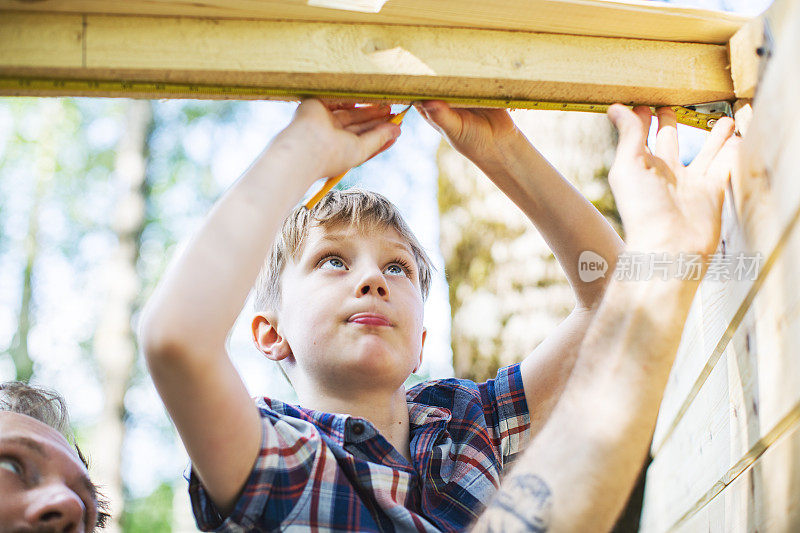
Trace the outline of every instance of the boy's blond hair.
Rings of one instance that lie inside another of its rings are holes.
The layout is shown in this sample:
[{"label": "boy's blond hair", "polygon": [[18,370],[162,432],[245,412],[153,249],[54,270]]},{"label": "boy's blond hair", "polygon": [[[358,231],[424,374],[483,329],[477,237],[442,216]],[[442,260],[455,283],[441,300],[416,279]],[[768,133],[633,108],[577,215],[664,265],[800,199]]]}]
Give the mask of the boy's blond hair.
[{"label": "boy's blond hair", "polygon": [[417,265],[420,287],[423,299],[427,298],[430,289],[432,265],[428,256],[394,205],[383,196],[377,193],[361,189],[350,189],[345,191],[333,190],[310,210],[301,205],[295,208],[284,221],[280,234],[276,240],[256,282],[255,306],[258,311],[269,310],[277,311],[281,303],[280,278],[288,257],[295,259],[300,252],[309,229],[314,224],[327,229],[343,226],[351,226],[363,231],[370,231],[377,228],[394,228],[411,247]]}]

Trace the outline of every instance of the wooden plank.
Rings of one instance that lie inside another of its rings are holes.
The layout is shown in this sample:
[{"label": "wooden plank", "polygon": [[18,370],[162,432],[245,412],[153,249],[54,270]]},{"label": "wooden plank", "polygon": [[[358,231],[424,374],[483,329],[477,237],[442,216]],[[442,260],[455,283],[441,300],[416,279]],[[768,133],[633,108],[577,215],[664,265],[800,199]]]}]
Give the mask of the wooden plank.
[{"label": "wooden plank", "polygon": [[[18,67],[31,68],[56,66],[70,68],[81,68],[83,64],[82,40],[83,32],[83,17],[79,15],[42,15],[30,13],[0,13],[0,64],[4,67]],[[46,27],[46,38],[40,31]]]},{"label": "wooden plank", "polygon": [[52,12],[173,16],[190,17],[287,20],[458,27],[647,39],[687,42],[726,44],[731,37],[749,19],[728,13],[679,7],[657,2],[634,1],[562,0],[428,0],[389,0],[378,15],[308,6],[306,0],[197,0],[190,2],[171,0],[127,0],[123,2],[110,2],[106,0],[0,0],[0,10],[22,10]]},{"label": "wooden plank", "polygon": [[775,2],[762,16],[753,19],[745,24],[729,41],[729,49],[732,77],[737,98],[754,98],[755,92],[770,43],[765,40],[765,31],[769,34],[773,43],[779,39],[783,31],[784,24],[791,15],[788,11],[791,7],[789,2]]},{"label": "wooden plank", "polygon": [[768,448],[755,462],[739,475],[727,481],[722,491],[685,522],[679,524],[675,531],[680,532],[706,531],[710,533],[773,531],[788,532],[800,530],[800,507],[797,503],[800,484],[800,425],[796,424]]},{"label": "wooden plank", "polygon": [[[85,16],[85,68],[60,63],[55,53],[46,70],[38,64],[27,67],[21,58],[0,62],[0,77],[35,76],[53,72],[66,79],[117,80],[242,85],[282,89],[302,94],[315,91],[329,91],[439,97],[491,98],[607,103],[616,101],[657,105],[677,105],[729,98],[732,94],[725,46],[469,29],[287,22],[110,16]],[[1,25],[34,24],[39,37],[26,45],[40,48],[33,53],[37,58],[53,48],[44,36],[58,17],[48,14],[40,24],[7,12]]]}]

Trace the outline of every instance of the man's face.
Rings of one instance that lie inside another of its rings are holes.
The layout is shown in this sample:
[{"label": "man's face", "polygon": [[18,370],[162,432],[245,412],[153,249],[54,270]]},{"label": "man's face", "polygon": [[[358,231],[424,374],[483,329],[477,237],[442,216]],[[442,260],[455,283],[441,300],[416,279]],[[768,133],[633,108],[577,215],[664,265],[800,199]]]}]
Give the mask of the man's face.
[{"label": "man's face", "polygon": [[328,229],[316,225],[310,227],[300,254],[287,264],[282,275],[281,309],[278,314],[278,331],[288,342],[298,367],[314,385],[336,390],[355,379],[368,386],[383,389],[397,389],[420,364],[424,339],[423,320],[423,303],[420,290],[418,268],[410,246],[394,228],[386,228],[365,232],[346,226]]},{"label": "man's face", "polygon": [[97,517],[97,508],[94,488],[89,479],[86,469],[73,449],[62,435],[52,428],[28,416],[10,412],[0,412],[0,532],[60,532],[81,533],[93,530]]}]

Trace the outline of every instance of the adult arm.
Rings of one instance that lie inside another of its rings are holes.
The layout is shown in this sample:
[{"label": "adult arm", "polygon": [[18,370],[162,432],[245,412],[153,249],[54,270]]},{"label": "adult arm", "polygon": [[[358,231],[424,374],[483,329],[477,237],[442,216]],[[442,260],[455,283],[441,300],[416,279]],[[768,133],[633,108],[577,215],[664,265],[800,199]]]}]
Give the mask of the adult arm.
[{"label": "adult arm", "polygon": [[565,273],[574,293],[576,304],[571,314],[530,353],[520,365],[531,421],[531,430],[534,435],[543,427],[563,391],[576,359],[578,350],[607,285],[608,276],[588,282],[580,280],[578,268],[580,253],[590,250],[600,255],[608,264],[608,271],[612,273],[623,246],[622,240],[595,207],[589,202],[543,157],[514,124],[507,111],[498,109],[452,109],[445,102],[431,101],[419,103],[418,108],[425,118],[441,132],[457,150],[476,164],[530,219],[549,246]]},{"label": "adult arm", "polygon": [[[663,393],[688,311],[699,281],[674,279],[641,281],[612,281],[582,344],[572,377],[548,422],[507,476],[498,494],[475,525],[474,531],[498,531],[528,529],[535,531],[609,531],[627,499],[648,449]],[[635,113],[621,106],[613,106],[608,113],[620,131],[620,141],[610,180],[629,239],[630,249],[672,254],[693,253],[708,257],[716,247],[719,236],[723,191],[735,158],[739,140],[731,136],[734,124],[726,118],[718,123],[700,154],[687,169],[679,163],[674,112],[659,109],[659,128],[654,155],[647,149],[646,142],[650,118],[648,108],[636,108]]]},{"label": "adult arm", "polygon": [[171,264],[146,307],[140,330],[140,339],[154,383],[179,433],[198,475],[215,505],[225,514],[230,511],[256,460],[261,444],[261,424],[258,412],[226,352],[226,337],[244,303],[284,218],[317,178],[336,175],[362,162],[392,141],[399,133],[399,127],[387,123],[388,107],[343,108],[332,110],[313,98],[300,105],[291,124],[279,134],[245,173],[216,203],[197,232]]}]

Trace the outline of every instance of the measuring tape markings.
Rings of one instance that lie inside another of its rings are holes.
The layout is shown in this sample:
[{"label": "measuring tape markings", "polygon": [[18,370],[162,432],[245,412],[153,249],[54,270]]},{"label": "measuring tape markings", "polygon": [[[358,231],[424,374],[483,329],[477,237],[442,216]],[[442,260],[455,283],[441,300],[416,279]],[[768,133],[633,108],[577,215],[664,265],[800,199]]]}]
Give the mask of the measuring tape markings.
[{"label": "measuring tape markings", "polygon": [[[128,93],[189,96],[198,98],[223,96],[232,99],[252,99],[275,98],[287,100],[296,100],[303,97],[325,97],[367,101],[400,101],[404,102],[434,99],[440,99],[453,104],[469,107],[491,107],[542,110],[554,110],[605,113],[611,104],[550,102],[544,101],[488,98],[446,97],[435,97],[428,95],[383,94],[328,91],[302,91],[245,86],[129,81],[0,78],[0,91],[11,92],[18,90],[49,91],[62,91],[86,93]],[[721,105],[711,105],[712,112],[703,112],[683,106],[671,106],[676,113],[677,122],[709,131],[720,117],[730,116],[729,105],[725,107],[728,111],[715,111]]]}]

